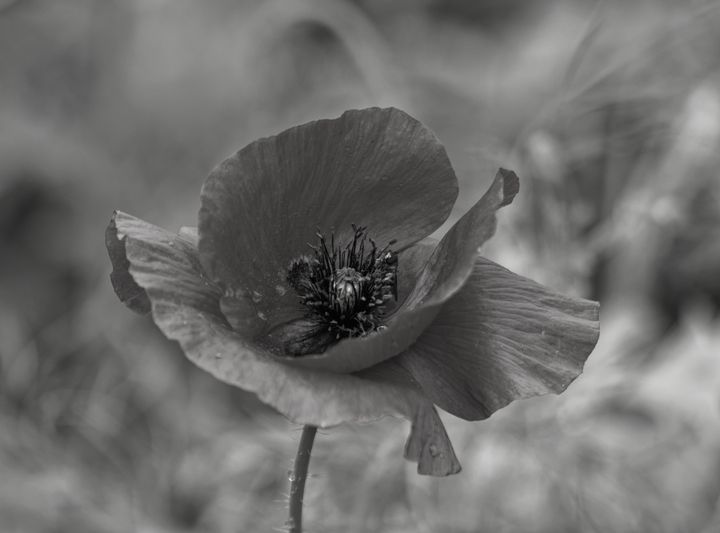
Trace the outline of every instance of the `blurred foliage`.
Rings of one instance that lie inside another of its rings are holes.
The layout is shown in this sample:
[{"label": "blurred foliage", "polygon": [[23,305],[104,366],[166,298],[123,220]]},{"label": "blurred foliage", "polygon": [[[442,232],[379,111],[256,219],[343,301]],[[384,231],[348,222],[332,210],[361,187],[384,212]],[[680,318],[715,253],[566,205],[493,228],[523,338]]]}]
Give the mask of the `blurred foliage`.
[{"label": "blurred foliage", "polygon": [[564,395],[515,403],[481,424],[445,418],[465,471],[442,480],[419,477],[400,455],[407,428],[396,420],[324,430],[317,440],[306,502],[307,530],[363,532],[712,532],[720,530],[720,319],[720,177],[717,170],[720,136],[720,7],[716,2],[520,0],[506,1],[256,0],[13,0],[0,2],[0,527],[7,532],[268,531],[284,522],[287,473],[298,436],[297,429],[247,394],[220,384],[191,366],[149,323],[125,310],[111,292],[102,232],[113,209],[120,208],[167,228],[194,223],[202,179],[217,161],[249,141],[303,121],[367,105],[396,105],[425,121],[446,144],[463,189],[451,223],[475,201],[499,165],[514,168],[523,179],[522,195],[503,215],[498,233],[485,252],[506,265],[563,291],[595,297],[603,303],[602,339],[581,377]]}]

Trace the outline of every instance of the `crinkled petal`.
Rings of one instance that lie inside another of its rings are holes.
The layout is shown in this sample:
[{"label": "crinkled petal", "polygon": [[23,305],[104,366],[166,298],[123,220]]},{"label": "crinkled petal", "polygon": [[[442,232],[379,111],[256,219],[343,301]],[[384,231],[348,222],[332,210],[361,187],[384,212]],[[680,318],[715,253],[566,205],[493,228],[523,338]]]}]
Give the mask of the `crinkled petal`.
[{"label": "crinkled petal", "polygon": [[514,400],[552,392],[560,393],[581,373],[584,363],[596,344],[599,333],[599,303],[557,294],[531,280],[517,275],[487,259],[478,257],[466,285],[446,303],[433,323],[409,350],[394,360],[408,370],[433,402],[448,412],[468,420],[484,419]]},{"label": "crinkled petal", "polygon": [[[319,354],[308,355],[293,359],[290,364],[307,368],[321,369],[337,372],[352,372],[371,366],[398,354],[409,347],[437,316],[443,303],[461,288],[471,274],[477,250],[494,233],[496,225],[496,211],[511,202],[518,190],[518,179],[514,172],[500,169],[488,191],[449,231],[435,248],[418,276],[414,289],[386,324],[386,329],[365,337],[346,339]],[[425,259],[421,254],[417,259]],[[417,253],[422,254],[423,250],[419,249]],[[415,260],[414,267],[420,263]]]},{"label": "crinkled petal", "polygon": [[167,337],[178,342],[190,360],[220,380],[251,392],[295,422],[325,427],[349,421],[366,421],[389,415],[403,416],[413,423],[408,445],[408,458],[419,461],[418,471],[425,474],[447,475],[460,470],[444,428],[430,401],[408,380],[389,379],[388,374],[380,369],[368,372],[365,376],[341,375],[289,367],[231,329],[219,307],[219,298],[223,293],[219,286],[205,276],[194,241],[184,235],[176,235],[131,216],[117,212],[110,226],[115,238],[124,243],[131,276],[137,284],[144,289],[152,305],[152,315],[155,322]]},{"label": "crinkled petal", "polygon": [[239,298],[249,299],[256,310],[265,318],[270,329],[298,313],[298,297],[287,284],[286,275],[291,260],[310,251],[308,244],[317,242],[316,232],[335,233],[336,241],[342,242],[352,234],[351,224],[368,227],[368,233],[381,246],[397,238],[397,248],[405,247],[429,235],[447,219],[457,195],[457,180],[444,148],[432,133],[414,118],[395,108],[346,111],[339,119],[316,121],[289,129],[275,136],[253,142],[226,160],[213,170],[203,186],[199,225],[201,260],[210,276]]}]

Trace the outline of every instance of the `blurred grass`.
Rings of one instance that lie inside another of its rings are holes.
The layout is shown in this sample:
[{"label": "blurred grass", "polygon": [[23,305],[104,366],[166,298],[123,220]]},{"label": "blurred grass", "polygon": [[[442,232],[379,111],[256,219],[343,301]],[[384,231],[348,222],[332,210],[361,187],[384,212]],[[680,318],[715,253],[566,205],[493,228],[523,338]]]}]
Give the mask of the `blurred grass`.
[{"label": "blurred grass", "polygon": [[317,440],[306,502],[306,531],[395,532],[714,532],[720,528],[720,338],[717,311],[720,300],[720,179],[717,172],[720,137],[720,8],[716,2],[422,1],[281,1],[20,0],[0,3],[0,452],[0,531],[58,532],[267,531],[284,523],[288,470],[298,436],[297,429],[246,393],[224,386],[192,367],[149,323],[125,310],[111,292],[102,235],[112,209],[121,208],[167,228],[193,224],[201,181],[216,162],[245,143],[296,123],[367,105],[397,105],[425,121],[446,144],[463,189],[452,223],[481,193],[499,164],[515,169],[523,179],[523,190],[485,252],[504,264],[562,290],[602,300],[602,338],[583,375],[563,396],[518,402],[480,424],[444,417],[465,470],[458,476],[440,480],[419,477],[401,457],[407,424],[392,420],[324,431]]}]

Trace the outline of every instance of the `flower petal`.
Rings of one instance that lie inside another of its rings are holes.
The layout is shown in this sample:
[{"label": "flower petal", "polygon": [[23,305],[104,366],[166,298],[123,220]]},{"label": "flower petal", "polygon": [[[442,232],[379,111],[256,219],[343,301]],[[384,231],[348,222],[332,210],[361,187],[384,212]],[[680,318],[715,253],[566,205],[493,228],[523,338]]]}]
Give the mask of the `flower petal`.
[{"label": "flower petal", "polygon": [[231,329],[219,307],[222,289],[205,277],[194,240],[183,235],[176,235],[123,213],[116,213],[110,227],[115,239],[125,244],[130,273],[137,284],[144,289],[151,302],[154,321],[168,338],[178,341],[186,355],[191,361],[220,380],[251,392],[295,422],[325,427],[349,421],[366,421],[389,415],[403,416],[413,423],[406,453],[410,459],[419,461],[418,470],[422,474],[445,475],[457,472],[460,468],[442,424],[430,401],[415,387],[402,369],[394,372],[381,367],[368,370],[364,376],[344,375],[310,371],[285,365]]},{"label": "flower petal", "polygon": [[[488,191],[450,230],[435,248],[417,279],[415,287],[399,308],[387,322],[386,329],[365,337],[347,339],[331,347],[322,353],[292,359],[289,364],[309,368],[320,369],[336,372],[352,372],[371,366],[396,355],[407,349],[432,322],[440,311],[441,305],[464,285],[471,273],[478,248],[494,233],[496,225],[496,211],[511,202],[518,190],[518,179],[514,172],[500,169]],[[424,259],[423,250],[418,248],[419,255],[413,263],[415,268]]]},{"label": "flower petal", "polygon": [[425,475],[440,476],[446,476],[460,472],[461,467],[457,459],[443,424],[435,408],[432,406],[419,412],[412,420],[412,430],[405,447],[405,457],[409,460],[418,463],[418,473]]},{"label": "flower petal", "polygon": [[437,246],[420,276],[414,289],[404,304],[411,309],[420,306],[431,306],[444,302],[462,287],[472,271],[478,248],[494,234],[496,226],[496,210],[511,203],[519,189],[519,180],[514,172],[500,168],[497,173],[492,185],[482,198],[450,229]]},{"label": "flower petal", "polygon": [[457,196],[457,180],[444,148],[430,131],[412,117],[395,108],[346,111],[339,119],[316,121],[286,130],[278,135],[253,142],[226,160],[213,170],[203,186],[199,225],[201,261],[211,277],[246,298],[250,295],[256,310],[267,317],[269,328],[287,319],[287,309],[297,310],[297,296],[285,280],[290,260],[311,251],[306,243],[316,242],[316,232],[335,232],[335,239],[341,242],[352,233],[351,224],[367,226],[369,234],[380,246],[397,238],[397,248],[405,247],[429,235],[445,221]]},{"label": "flower petal", "polygon": [[431,400],[446,411],[468,420],[484,419],[514,400],[551,392],[560,393],[580,374],[585,361],[595,346],[599,335],[598,302],[559,295],[484,258],[477,257],[472,274],[463,288],[445,304],[434,322],[408,351],[395,360],[411,373]]},{"label": "flower petal", "polygon": [[[406,443],[405,450],[405,458],[418,463],[418,472],[425,475],[444,476],[460,472],[461,468],[442,422],[434,406],[423,398],[418,400],[419,409],[415,411],[412,421],[411,433]],[[411,390],[418,394],[422,394],[420,387],[411,375],[401,366],[391,359],[355,374],[354,376],[375,381],[389,385],[395,384],[402,391]]]},{"label": "flower petal", "polygon": [[438,247],[438,242],[435,238],[428,237],[419,242],[407,249],[399,252],[398,283],[398,306],[400,306],[412,292],[417,284],[419,278],[433,252]]},{"label": "flower petal", "polygon": [[144,315],[150,313],[151,307],[150,302],[145,291],[134,280],[129,272],[130,265],[126,256],[125,241],[118,238],[116,224],[115,220],[117,216],[125,216],[121,213],[116,213],[113,217],[106,231],[105,237],[106,245],[113,269],[110,275],[111,283],[117,295],[122,302],[133,311]]}]

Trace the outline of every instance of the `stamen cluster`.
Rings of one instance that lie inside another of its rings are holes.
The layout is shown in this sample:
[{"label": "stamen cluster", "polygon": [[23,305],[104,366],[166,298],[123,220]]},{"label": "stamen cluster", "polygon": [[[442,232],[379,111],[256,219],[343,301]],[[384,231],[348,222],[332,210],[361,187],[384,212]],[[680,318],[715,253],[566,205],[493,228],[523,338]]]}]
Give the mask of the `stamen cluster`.
[{"label": "stamen cluster", "polygon": [[337,339],[363,336],[381,328],[390,300],[397,300],[397,256],[390,247],[396,242],[391,240],[384,248],[379,248],[367,235],[367,228],[353,225],[353,239],[344,246],[336,245],[333,233],[329,244],[323,234],[317,233],[319,241],[318,246],[309,244],[314,254],[308,256],[304,255],[292,261],[287,274],[288,283],[299,294],[301,302],[308,310],[308,317],[327,327],[327,331]]}]

